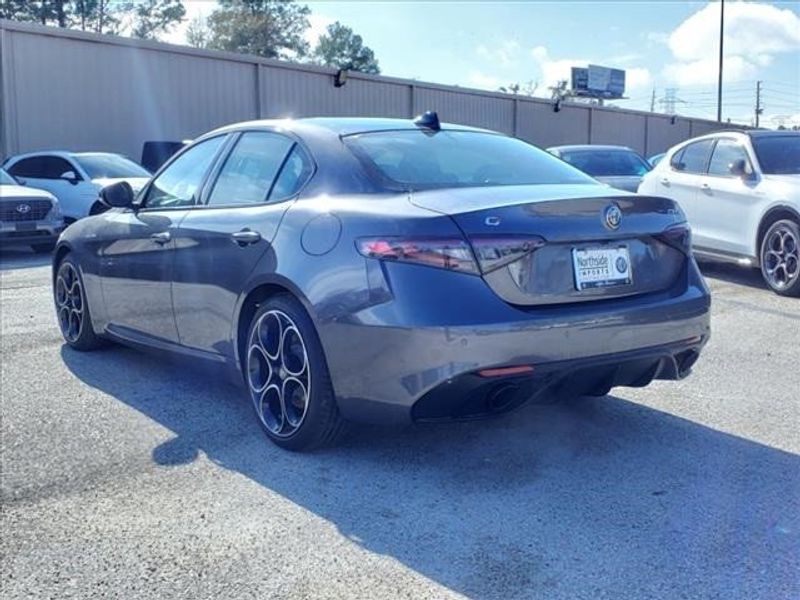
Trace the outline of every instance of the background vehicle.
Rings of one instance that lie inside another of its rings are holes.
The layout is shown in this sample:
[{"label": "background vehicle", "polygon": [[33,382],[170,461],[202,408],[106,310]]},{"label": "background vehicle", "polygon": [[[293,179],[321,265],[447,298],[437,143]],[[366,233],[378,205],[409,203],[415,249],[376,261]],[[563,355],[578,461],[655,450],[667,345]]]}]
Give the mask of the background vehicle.
[{"label": "background vehicle", "polygon": [[105,201],[117,209],[79,221],[62,235],[54,260],[55,303],[62,333],[70,346],[86,351],[98,345],[100,336],[132,344],[156,347],[222,363],[243,374],[261,426],[274,443],[289,449],[306,449],[332,440],[344,420],[398,422],[477,417],[511,409],[548,389],[557,393],[602,395],[616,385],[646,386],[652,379],[678,379],[689,372],[708,336],[709,294],[691,254],[685,217],[671,200],[613,192],[567,164],[522,141],[480,129],[440,124],[434,113],[413,121],[386,119],[313,119],[249,122],[220,129],[201,137],[170,160],[135,200],[125,181],[104,190]]},{"label": "background vehicle", "polygon": [[99,193],[105,186],[121,180],[128,181],[134,190],[141,189],[150,177],[150,173],[129,159],[117,154],[97,152],[84,152],[78,153],[53,151],[23,154],[8,158],[3,167],[22,184],[37,188],[47,190],[58,198],[65,219],[68,224],[86,216],[104,211],[106,208],[99,199]]},{"label": "background vehicle", "polygon": [[648,161],[652,167],[654,167],[662,160],[666,153],[658,153],[648,158]]},{"label": "background vehicle", "polygon": [[142,148],[141,165],[150,172],[154,173],[173,155],[190,142],[188,141],[145,141]]},{"label": "background vehicle", "polygon": [[58,202],[53,195],[43,190],[20,186],[6,171],[0,169],[0,244],[28,244],[37,252],[46,252],[52,250],[64,226],[64,221],[59,208]]},{"label": "background vehicle", "polygon": [[702,257],[760,267],[765,281],[777,293],[796,296],[800,295],[800,267],[797,262],[800,242],[800,133],[784,131],[726,131],[692,139],[669,150],[663,161],[643,179],[639,192],[669,197],[680,203],[693,229],[695,252]]},{"label": "background vehicle", "polygon": [[650,170],[651,166],[645,159],[632,149],[622,146],[600,145],[570,145],[547,148],[549,152],[574,166],[592,177],[615,188],[627,191],[636,192],[642,176]]}]

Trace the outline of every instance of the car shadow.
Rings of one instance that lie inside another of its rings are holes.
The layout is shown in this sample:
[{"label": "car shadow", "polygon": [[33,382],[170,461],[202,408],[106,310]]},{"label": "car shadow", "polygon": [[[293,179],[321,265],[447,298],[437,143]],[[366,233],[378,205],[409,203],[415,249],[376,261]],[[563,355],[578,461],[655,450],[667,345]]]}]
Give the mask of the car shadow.
[{"label": "car shadow", "polygon": [[0,248],[0,271],[22,269],[50,265],[52,261],[52,253],[34,253],[28,246],[9,246]]},{"label": "car shadow", "polygon": [[177,468],[205,455],[221,468],[233,470],[334,524],[342,535],[373,553],[389,556],[426,577],[466,596],[485,598],[707,597],[788,598],[800,588],[796,568],[800,547],[800,457],[613,396],[531,407],[488,421],[400,428],[353,427],[337,447],[305,455],[284,452],[267,442],[242,391],[205,370],[116,346],[90,354],[78,353],[64,346],[60,352],[65,364],[81,381],[119,400],[174,432],[174,437],[151,450],[154,463]]},{"label": "car shadow", "polygon": [[757,289],[770,290],[763,278],[759,269],[747,267],[743,267],[725,263],[717,262],[698,261],[701,271],[705,277],[724,281],[730,283],[752,287]]}]

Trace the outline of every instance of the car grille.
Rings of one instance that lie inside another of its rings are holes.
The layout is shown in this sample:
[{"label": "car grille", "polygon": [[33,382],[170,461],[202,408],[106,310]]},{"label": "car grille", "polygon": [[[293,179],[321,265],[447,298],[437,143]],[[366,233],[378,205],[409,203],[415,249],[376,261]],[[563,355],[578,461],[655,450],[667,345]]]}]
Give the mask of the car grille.
[{"label": "car grille", "polygon": [[44,219],[53,207],[49,200],[39,199],[21,199],[17,200],[9,199],[0,202],[0,221],[9,221],[13,222],[28,221],[35,221]]}]

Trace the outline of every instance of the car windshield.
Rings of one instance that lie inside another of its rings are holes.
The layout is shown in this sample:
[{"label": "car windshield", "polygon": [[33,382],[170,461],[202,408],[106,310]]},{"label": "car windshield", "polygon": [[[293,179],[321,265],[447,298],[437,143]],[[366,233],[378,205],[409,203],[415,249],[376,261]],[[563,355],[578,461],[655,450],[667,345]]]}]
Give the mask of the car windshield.
[{"label": "car windshield", "polygon": [[778,135],[776,136],[753,137],[753,146],[763,173],[768,174],[800,174],[800,135]]},{"label": "car windshield", "polygon": [[114,154],[82,154],[75,156],[75,159],[91,179],[108,178],[133,178],[150,177],[151,175],[147,170],[130,160],[122,156]]},{"label": "car windshield", "polygon": [[403,130],[365,133],[345,137],[345,142],[358,157],[390,187],[421,189],[452,187],[473,187],[507,185],[593,183],[585,175],[552,157],[548,153],[518,139],[490,133],[442,130],[437,132],[422,130]]},{"label": "car windshield", "polygon": [[633,151],[612,149],[614,150],[591,149],[593,150],[569,150],[561,152],[561,158],[582,171],[594,177],[609,176],[641,176],[652,169],[646,161]]},{"label": "car windshield", "polygon": [[4,169],[0,169],[0,185],[16,185],[17,183],[12,176],[8,174]]}]

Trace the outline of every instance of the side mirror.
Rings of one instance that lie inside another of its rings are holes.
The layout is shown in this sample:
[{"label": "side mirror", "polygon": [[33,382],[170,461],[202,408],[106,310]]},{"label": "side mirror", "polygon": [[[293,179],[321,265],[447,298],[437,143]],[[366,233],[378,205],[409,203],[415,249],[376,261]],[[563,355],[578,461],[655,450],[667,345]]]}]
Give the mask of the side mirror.
[{"label": "side mirror", "polygon": [[70,170],[61,174],[59,178],[67,181],[73,185],[77,184],[79,180],[77,175],[74,171]]},{"label": "side mirror", "polygon": [[110,207],[123,208],[129,208],[133,206],[134,200],[134,193],[130,184],[124,180],[110,185],[102,189],[100,193],[100,198],[102,202]]},{"label": "side mirror", "polygon": [[738,159],[730,164],[728,168],[729,172],[733,175],[737,177],[741,177],[745,178],[749,177],[747,166],[747,161],[743,159]]}]

